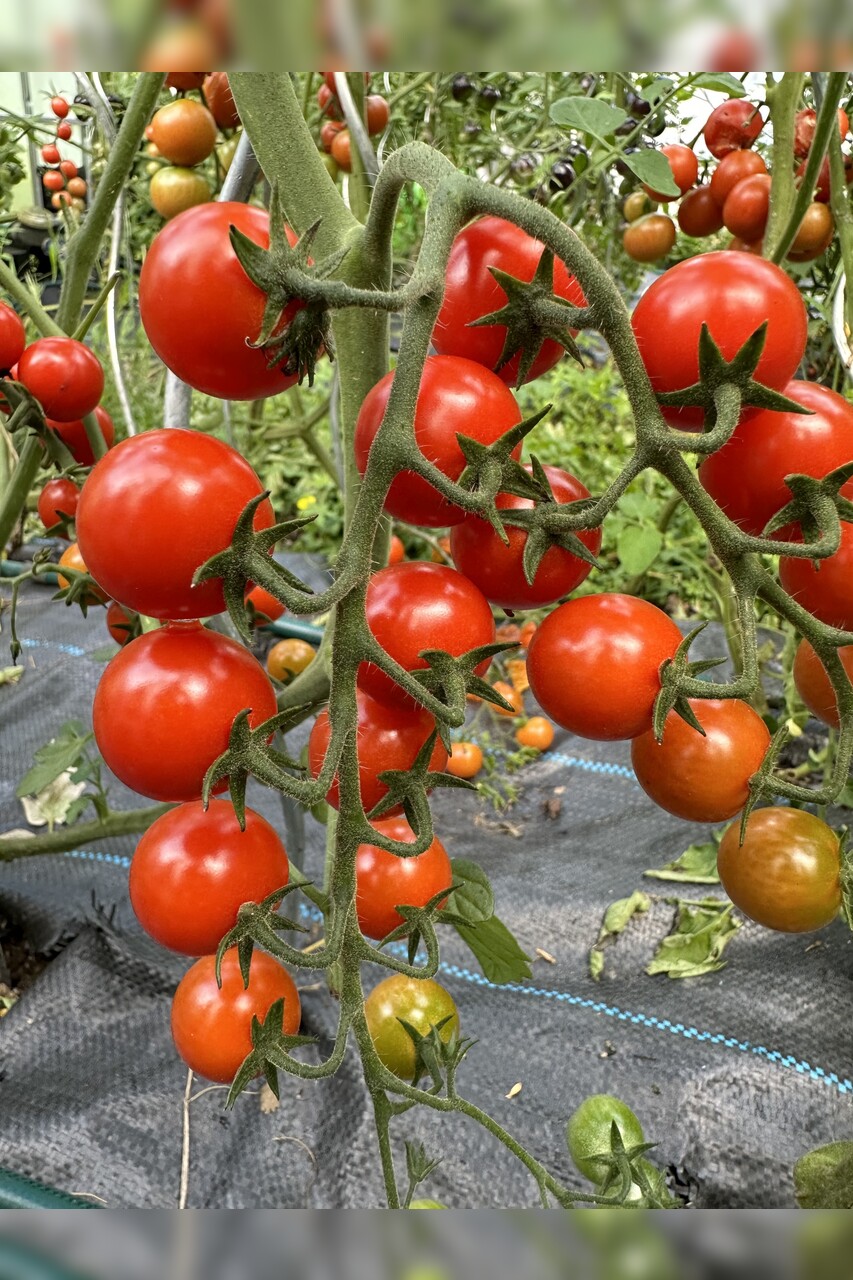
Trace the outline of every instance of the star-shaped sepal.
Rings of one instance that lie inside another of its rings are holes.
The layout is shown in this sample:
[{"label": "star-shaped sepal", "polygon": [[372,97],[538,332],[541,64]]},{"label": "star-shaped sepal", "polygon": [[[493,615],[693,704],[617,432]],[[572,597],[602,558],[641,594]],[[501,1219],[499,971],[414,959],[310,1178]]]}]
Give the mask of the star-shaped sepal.
[{"label": "star-shaped sepal", "polygon": [[536,501],[546,498],[550,493],[550,486],[542,484],[541,479],[527,471],[512,455],[525,437],[550,412],[550,403],[529,418],[522,421],[487,446],[458,432],[456,439],[465,458],[466,464],[457,483],[469,492],[485,495],[488,501],[486,508],[478,513],[489,522],[504,542],[508,540],[494,501],[498,493],[508,493]]},{"label": "star-shaped sepal", "polygon": [[672,709],[688,724],[704,737],[705,732],[695,715],[686,696],[682,691],[684,679],[692,680],[725,661],[724,657],[692,661],[688,657],[689,648],[693,641],[708,625],[704,622],[683,639],[672,658],[664,660],[660,669],[661,690],[655,701],[653,715],[652,728],[657,743],[662,740],[666,719]]},{"label": "star-shaped sepal", "polygon": [[[602,568],[600,563],[575,531],[562,528],[566,514],[587,510],[595,504],[595,498],[585,498],[568,504],[559,504],[555,498],[545,471],[538,459],[531,457],[532,476],[542,495],[535,508],[526,513],[527,519],[524,525],[528,532],[523,551],[522,564],[524,575],[528,584],[532,584],[543,558],[551,547],[556,546],[572,554],[593,568]],[[514,522],[510,519],[506,521],[510,526]]]},{"label": "star-shaped sepal", "polygon": [[378,780],[388,788],[387,794],[377,803],[367,816],[372,821],[397,806],[401,806],[412,830],[416,834],[429,829],[429,812],[427,791],[439,788],[456,788],[476,790],[476,784],[444,772],[430,770],[429,766],[438,736],[437,728],[424,743],[412,765],[407,770],[385,770],[378,775]]},{"label": "star-shaped sepal", "polygon": [[[468,693],[493,704],[508,712],[515,713],[515,708],[475,671],[478,666],[500,654],[517,649],[519,645],[496,642],[475,648],[456,658],[441,650],[424,650],[419,656],[428,663],[427,668],[412,673],[419,682],[446,706],[448,714],[447,720],[438,720],[438,732],[446,751],[451,751],[449,726],[464,724]],[[430,774],[431,779],[444,775]]]},{"label": "star-shaped sepal", "polygon": [[[549,338],[559,344],[583,367],[582,357],[570,331],[570,324],[578,322],[580,309],[553,293],[554,254],[547,247],[542,253],[536,272],[530,282],[522,281],[494,266],[488,268],[508,300],[503,307],[471,322],[471,326],[501,325],[506,327],[506,337],[495,371],[499,372],[518,352],[520,357],[516,385],[520,387],[527,377],[544,341]],[[540,305],[547,301],[550,311],[555,304],[567,312],[565,323],[556,322]]]},{"label": "star-shaped sepal", "polygon": [[231,729],[228,748],[208,767],[203,783],[202,800],[206,807],[217,783],[227,777],[232,804],[241,829],[245,831],[245,798],[247,779],[252,776],[265,785],[289,793],[294,793],[294,773],[304,771],[300,762],[273,748],[268,742],[276,730],[285,731],[304,716],[305,708],[301,706],[286,709],[252,729],[249,724],[250,709],[245,709],[236,716]]},{"label": "star-shaped sepal", "polygon": [[788,531],[788,525],[798,527],[802,534],[802,543],[811,546],[840,537],[840,521],[853,522],[853,503],[841,495],[840,490],[853,476],[853,462],[849,462],[820,478],[797,473],[786,476],[785,482],[792,494],[792,499],[765,527],[764,536],[768,537],[780,530]]}]

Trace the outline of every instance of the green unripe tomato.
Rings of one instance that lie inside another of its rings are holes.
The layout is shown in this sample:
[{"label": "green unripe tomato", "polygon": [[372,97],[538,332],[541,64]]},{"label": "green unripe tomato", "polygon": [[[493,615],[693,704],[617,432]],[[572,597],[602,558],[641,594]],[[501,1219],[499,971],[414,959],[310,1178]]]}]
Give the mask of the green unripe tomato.
[{"label": "green unripe tomato", "polygon": [[388,1069],[403,1080],[413,1081],[416,1063],[415,1044],[399,1020],[405,1021],[423,1036],[444,1019],[449,1019],[441,1029],[440,1037],[446,1043],[459,1032],[459,1020],[455,1003],[450,995],[441,985],[430,979],[414,979],[401,974],[395,974],[378,984],[365,1000],[364,1009],[369,1031],[379,1058]]},{"label": "green unripe tomato", "polygon": [[412,1200],[408,1207],[412,1210],[444,1210],[448,1207],[433,1199],[422,1198]]},{"label": "green unripe tomato", "polygon": [[567,1143],[570,1156],[577,1169],[593,1183],[600,1184],[607,1177],[608,1165],[595,1157],[608,1156],[611,1152],[611,1124],[615,1119],[626,1149],[645,1142],[643,1131],[638,1118],[627,1105],[613,1095],[599,1094],[586,1098],[569,1119],[566,1130]]}]

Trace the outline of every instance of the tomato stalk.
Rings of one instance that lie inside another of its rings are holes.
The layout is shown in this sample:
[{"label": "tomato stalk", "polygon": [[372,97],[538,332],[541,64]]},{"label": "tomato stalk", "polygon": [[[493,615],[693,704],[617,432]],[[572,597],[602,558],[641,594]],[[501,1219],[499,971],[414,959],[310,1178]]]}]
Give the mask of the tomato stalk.
[{"label": "tomato stalk", "polygon": [[[778,232],[778,239],[775,243],[770,239],[771,223],[769,218],[766,256],[776,263],[781,263],[791,246],[808,207],[811,203],[821,164],[834,137],[840,157],[840,143],[838,139],[837,110],[847,82],[847,72],[831,72],[818,116],[813,140],[799,190],[793,199],[793,185],[788,199],[787,182],[790,178],[790,163],[784,171],[786,194],[781,204],[791,209],[786,222],[780,219],[772,225]],[[842,160],[841,165],[841,190],[845,207],[849,209]],[[771,220],[775,189],[771,186]],[[774,163],[773,181],[776,181],[776,163]],[[775,142],[774,138],[774,160],[782,166],[775,154]]]},{"label": "tomato stalk", "polygon": [[139,809],[110,812],[106,817],[57,829],[34,837],[11,837],[0,840],[0,862],[31,856],[65,852],[109,837],[143,833],[159,817],[175,806],[165,803]]},{"label": "tomato stalk", "polygon": [[779,261],[775,255],[791,218],[791,211],[795,201],[794,175],[791,160],[794,148],[795,116],[800,103],[805,76],[801,73],[785,72],[778,83],[774,81],[772,74],[768,72],[766,95],[773,127],[770,204],[764,240],[764,256]]}]

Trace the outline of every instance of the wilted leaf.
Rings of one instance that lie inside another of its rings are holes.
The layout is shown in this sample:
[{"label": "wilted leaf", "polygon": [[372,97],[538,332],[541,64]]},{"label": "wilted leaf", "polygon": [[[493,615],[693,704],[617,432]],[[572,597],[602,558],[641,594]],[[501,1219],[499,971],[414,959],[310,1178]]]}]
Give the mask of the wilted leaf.
[{"label": "wilted leaf", "polygon": [[717,869],[717,851],[722,835],[722,831],[713,835],[711,842],[691,845],[677,858],[661,868],[648,870],[643,874],[649,878],[696,883],[719,883],[719,875]]},{"label": "wilted leaf", "polygon": [[66,771],[61,774],[36,795],[21,797],[27,821],[32,826],[48,826],[51,830],[56,825],[64,822],[72,806],[85,789],[86,783],[71,783],[72,771]]},{"label": "wilted leaf", "polygon": [[590,950],[588,959],[590,975],[595,981],[600,978],[604,965],[603,948],[610,943],[623,931],[634,916],[648,911],[651,905],[651,898],[642,891],[636,890],[630,897],[617,900],[610,904],[606,910],[597,941]]},{"label": "wilted leaf", "polygon": [[676,899],[670,899],[678,908],[675,925],[671,933],[663,939],[645,971],[650,975],[664,973],[673,978],[695,977],[721,969],[727,963],[720,958],[725,947],[741,926],[741,922],[733,917],[733,905],[725,900],[707,899],[698,904],[688,904]]}]

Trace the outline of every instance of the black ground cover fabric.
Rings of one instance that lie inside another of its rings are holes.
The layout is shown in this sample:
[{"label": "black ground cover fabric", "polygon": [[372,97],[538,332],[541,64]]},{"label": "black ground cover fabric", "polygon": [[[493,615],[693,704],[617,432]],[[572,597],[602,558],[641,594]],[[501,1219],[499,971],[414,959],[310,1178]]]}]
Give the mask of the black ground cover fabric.
[{"label": "black ground cover fabric", "polygon": [[[638,1112],[659,1162],[682,1170],[700,1207],[773,1207],[793,1204],[791,1165],[807,1148],[851,1136],[853,1101],[850,1018],[853,944],[843,923],[804,937],[775,935],[747,922],[729,947],[724,970],[687,982],[647,976],[643,970],[673,917],[666,895],[702,897],[708,890],[641,880],[643,870],[662,865],[709,831],[658,811],[633,780],[627,745],[591,743],[559,733],[551,751],[518,775],[522,795],[507,816],[498,814],[473,794],[440,792],[433,801],[437,829],[450,854],[479,860],[492,879],[499,912],[532,957],[540,947],[557,961],[535,960],[532,981],[505,989],[489,985],[456,935],[443,929],[443,981],[458,1003],[464,1034],[478,1040],[460,1073],[460,1091],[490,1112],[570,1185],[581,1186],[565,1151],[564,1122],[583,1096],[600,1090],[620,1095]],[[34,943],[53,958],[0,1025],[0,1165],[73,1193],[94,1195],[112,1207],[175,1207],[179,1191],[186,1075],[168,1035],[170,994],[188,962],[163,951],[142,934],[128,905],[126,872],[135,841],[130,836],[62,855],[0,863],[0,913],[23,923]],[[225,1113],[223,1091],[196,1083],[190,1114],[189,1206],[194,1207],[355,1207],[384,1203],[371,1117],[354,1054],[336,1078],[319,1086],[282,1076],[279,1109],[267,1113],[253,1088]],[[81,615],[49,601],[50,591],[34,587],[23,593],[19,623],[26,673],[18,685],[0,687],[0,831],[27,825],[14,789],[38,747],[68,718],[87,720],[103,663],[92,656],[109,642],[101,610]],[[522,1166],[478,1127],[417,1111],[394,1122],[401,1171],[403,1138],[419,1138],[442,1162],[424,1191],[452,1206],[536,1205],[536,1187]],[[640,887],[661,899],[608,950],[601,982],[590,979],[586,958],[608,904]],[[336,1012],[324,988],[302,973],[303,1027],[328,1051]],[[306,829],[306,870],[320,874],[324,831],[309,819]],[[283,830],[280,798],[255,786],[248,801]],[[110,791],[118,807],[138,807],[139,799],[113,781]],[[705,635],[702,646],[719,649],[721,637]],[[292,737],[298,749],[308,732],[305,726]]]}]

